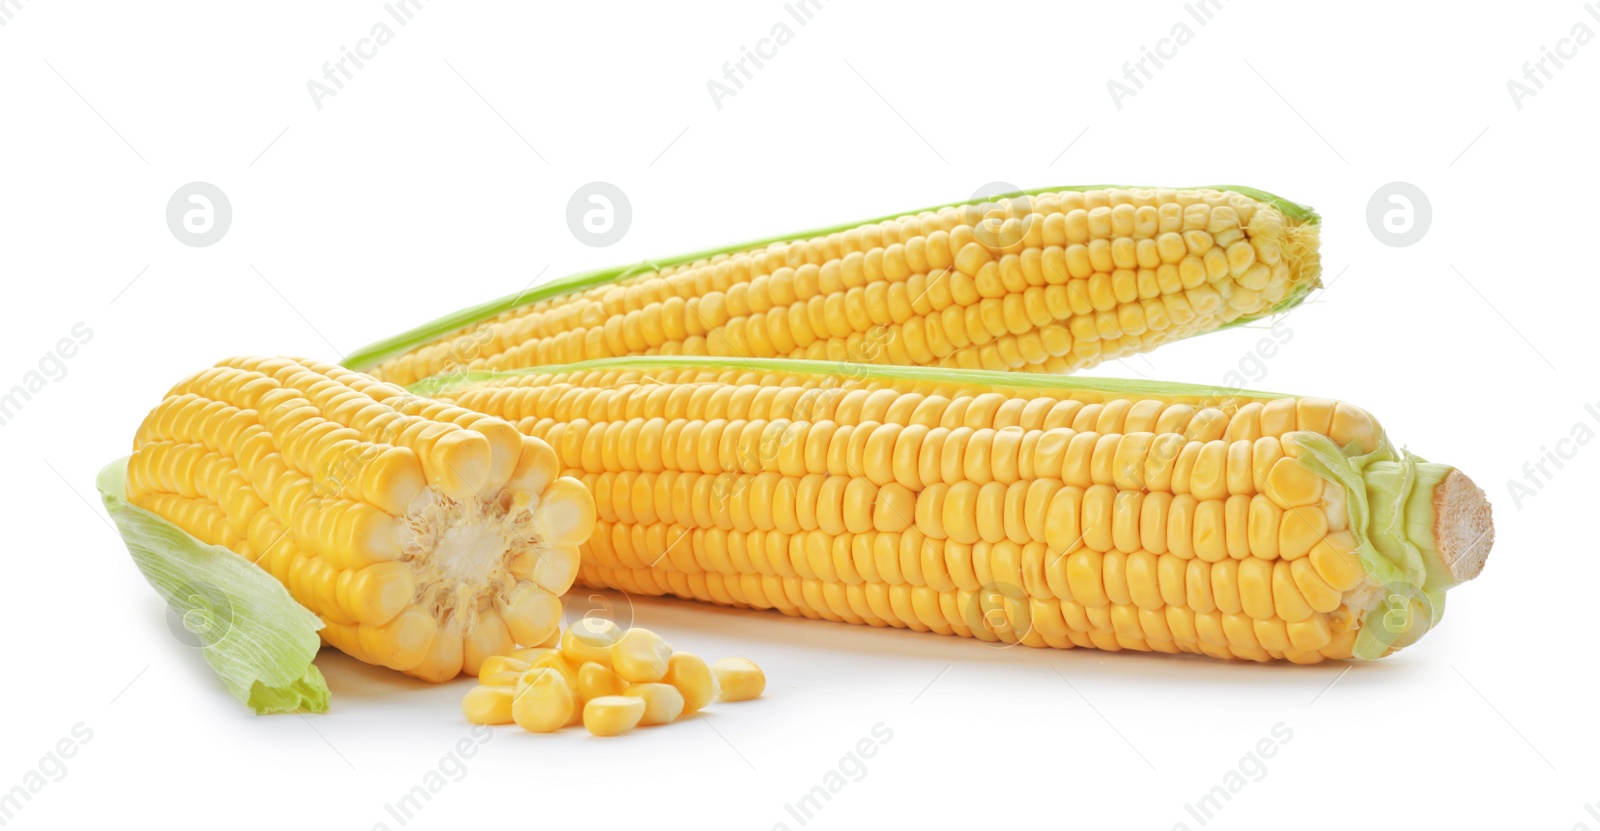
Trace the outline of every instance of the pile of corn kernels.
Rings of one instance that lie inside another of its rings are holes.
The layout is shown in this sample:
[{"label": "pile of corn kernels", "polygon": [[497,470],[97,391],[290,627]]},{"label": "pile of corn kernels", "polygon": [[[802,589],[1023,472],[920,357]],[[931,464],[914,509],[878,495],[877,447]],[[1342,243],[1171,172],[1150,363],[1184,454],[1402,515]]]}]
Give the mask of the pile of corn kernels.
[{"label": "pile of corn kernels", "polygon": [[595,736],[615,736],[639,726],[664,724],[702,709],[717,695],[726,702],[758,698],[765,689],[765,675],[754,662],[741,658],[723,658],[711,666],[691,652],[675,651],[658,635],[644,628],[622,629],[607,619],[586,617],[567,629],[553,645],[526,649],[487,659],[480,668],[479,683],[463,699],[463,713],[470,723],[492,725],[514,723],[531,732],[548,733],[580,722]]}]

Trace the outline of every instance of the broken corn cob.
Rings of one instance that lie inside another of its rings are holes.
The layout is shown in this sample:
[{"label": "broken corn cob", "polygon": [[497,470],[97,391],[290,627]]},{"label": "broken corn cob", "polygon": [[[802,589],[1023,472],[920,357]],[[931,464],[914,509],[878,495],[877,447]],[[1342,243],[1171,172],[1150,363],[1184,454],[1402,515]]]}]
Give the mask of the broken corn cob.
[{"label": "broken corn cob", "polygon": [[458,313],[357,352],[346,363],[394,383],[408,384],[436,374],[557,364],[626,355],[704,355],[744,358],[784,357],[892,364],[1066,372],[1292,307],[1318,284],[1318,217],[1310,209],[1249,188],[1151,189],[1098,186],[1055,189],[952,205],[624,268],[586,273]]},{"label": "broken corn cob", "polygon": [[519,434],[502,420],[406,394],[405,390],[336,366],[289,358],[240,358],[223,362],[178,384],[142,423],[128,465],[127,491],[130,502],[164,517],[203,542],[226,547],[271,573],[296,600],[323,618],[323,640],[354,657],[435,682],[478,671],[486,658],[547,640],[559,628],[560,600],[578,569],[578,545],[586,540],[595,522],[593,501],[579,481],[560,476],[556,455],[543,441]]},{"label": "broken corn cob", "polygon": [[1493,541],[1489,506],[1482,492],[1460,471],[1398,451],[1366,411],[1335,401],[1178,384],[793,361],[741,361],[682,357],[618,359],[437,380],[417,387],[459,406],[502,418],[556,448],[564,471],[583,480],[597,500],[597,531],[585,546],[579,578],[585,585],[779,611],[791,615],[954,634],[1010,644],[1205,653],[1216,657],[1313,663],[1329,658],[1378,658],[1406,645],[1438,622],[1447,588],[1477,575]]}]

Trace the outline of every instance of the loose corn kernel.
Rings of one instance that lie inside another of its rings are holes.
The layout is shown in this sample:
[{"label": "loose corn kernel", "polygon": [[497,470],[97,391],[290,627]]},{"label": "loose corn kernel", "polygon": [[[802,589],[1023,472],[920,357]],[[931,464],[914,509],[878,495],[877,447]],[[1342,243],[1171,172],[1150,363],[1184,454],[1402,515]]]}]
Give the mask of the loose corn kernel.
[{"label": "loose corn kernel", "polygon": [[628,682],[641,683],[660,681],[666,674],[672,653],[670,646],[656,634],[644,628],[631,628],[622,634],[611,650],[611,664],[617,675]]},{"label": "loose corn kernel", "polygon": [[611,669],[598,663],[586,662],[579,667],[577,692],[579,699],[585,701],[602,696],[623,694],[629,687],[629,683]]},{"label": "loose corn kernel", "polygon": [[513,689],[508,687],[474,686],[463,699],[462,707],[464,715],[470,723],[488,725],[507,724],[513,722]]},{"label": "loose corn kernel", "polygon": [[739,701],[757,698],[764,692],[766,681],[763,671],[753,662],[743,658],[722,658],[714,664],[712,669],[717,681],[721,698],[726,701]]},{"label": "loose corn kernel", "polygon": [[522,677],[515,691],[510,713],[517,724],[530,732],[553,732],[568,724],[571,720],[575,704],[572,692],[562,675],[554,669],[539,668],[530,670]]},{"label": "loose corn kernel", "polygon": [[[555,671],[563,678],[569,689],[576,691],[578,685],[580,665],[574,663],[572,659],[558,650],[552,650],[546,654],[538,657],[531,663],[529,672],[536,670],[547,669]],[[518,680],[519,687],[531,677],[525,672]]]},{"label": "loose corn kernel", "polygon": [[632,729],[638,725],[645,714],[647,706],[644,698],[616,695],[596,698],[589,701],[583,707],[583,724],[590,733],[597,736],[615,736]]},{"label": "loose corn kernel", "polygon": [[530,667],[540,658],[557,651],[555,648],[548,646],[541,646],[521,649],[512,652],[508,657],[512,659],[526,664]]},{"label": "loose corn kernel", "polygon": [[642,683],[629,686],[624,695],[641,698],[647,706],[639,724],[648,726],[668,723],[675,720],[684,712],[686,704],[685,698],[677,688],[665,683]]},{"label": "loose corn kernel", "polygon": [[671,685],[681,693],[687,710],[691,712],[701,710],[711,701],[715,692],[714,679],[710,669],[703,659],[692,653],[679,651],[673,653],[668,663],[668,669],[662,681]]},{"label": "loose corn kernel", "polygon": [[479,683],[488,686],[515,686],[518,679],[531,666],[528,662],[509,656],[492,656],[483,662],[480,668]]},{"label": "loose corn kernel", "polygon": [[610,666],[612,647],[624,633],[613,621],[597,617],[584,617],[570,626],[562,636],[561,649],[566,657],[576,662],[593,662]]}]

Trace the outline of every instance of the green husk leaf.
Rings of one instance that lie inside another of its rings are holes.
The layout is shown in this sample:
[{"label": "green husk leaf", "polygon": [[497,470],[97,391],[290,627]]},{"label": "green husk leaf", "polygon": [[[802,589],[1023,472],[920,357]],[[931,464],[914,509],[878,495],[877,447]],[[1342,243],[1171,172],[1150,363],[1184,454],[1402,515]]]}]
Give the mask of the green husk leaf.
[{"label": "green husk leaf", "polygon": [[321,620],[296,602],[282,585],[262,569],[224,547],[205,544],[166,519],[128,502],[126,497],[127,457],[111,463],[97,476],[96,486],[139,571],[181,620],[185,640],[192,639],[227,691],[258,714],[293,712],[327,712],[330,691],[313,661],[319,649]]},{"label": "green husk leaf", "polygon": [[[865,224],[881,222],[907,215],[1005,198],[1037,195],[1043,193],[1133,187],[1128,185],[1095,184],[1049,187],[998,194],[907,211],[664,258],[576,273],[545,284],[460,310],[391,337],[365,346],[347,355],[342,364],[350,369],[364,370],[445,336],[525,305],[625,279],[642,273],[787,241],[836,233]],[[1232,185],[1207,185],[1181,189],[1205,189],[1235,192],[1274,206],[1289,219],[1302,225],[1320,225],[1320,216],[1312,208],[1254,188]],[[1276,316],[1300,303],[1319,282],[1313,275],[1297,284],[1288,296],[1266,312],[1239,318],[1221,329]]]},{"label": "green husk leaf", "polygon": [[[1445,610],[1445,592],[1453,582],[1443,570],[1428,566],[1433,543],[1426,537],[1432,533],[1431,492],[1451,468],[1429,462],[1405,450],[1398,450],[1385,438],[1376,450],[1365,455],[1342,450],[1324,435],[1297,433],[1301,464],[1344,487],[1350,529],[1357,542],[1357,554],[1368,577],[1376,587],[1352,652],[1355,658],[1369,660],[1382,657],[1398,646],[1407,645],[1438,624]],[[1412,604],[1421,604],[1427,620],[1411,620]]]}]

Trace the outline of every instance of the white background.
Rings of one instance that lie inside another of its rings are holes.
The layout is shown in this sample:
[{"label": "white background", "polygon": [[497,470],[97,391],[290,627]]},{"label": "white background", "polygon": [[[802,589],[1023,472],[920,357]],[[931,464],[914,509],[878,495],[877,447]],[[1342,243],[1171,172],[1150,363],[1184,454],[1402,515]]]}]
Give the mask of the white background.
[{"label": "white background", "polygon": [[[334,707],[324,716],[251,717],[177,638],[101,511],[91,483],[173,382],[229,354],[295,354],[327,359],[455,309],[571,272],[965,198],[986,183],[1251,184],[1315,206],[1324,214],[1325,291],[1286,319],[1293,340],[1248,377],[1253,387],[1339,397],[1373,410],[1399,444],[1467,470],[1495,501],[1498,541],[1482,578],[1452,592],[1444,623],[1414,648],[1381,663],[1303,668],[1087,651],[1039,651],[666,601],[639,602],[635,617],[685,649],[757,659],[770,677],[767,697],[615,740],[501,730],[406,827],[539,827],[559,821],[717,828],[801,827],[786,811],[881,721],[894,736],[806,827],[1201,827],[1186,811],[1281,721],[1294,736],[1206,828],[1267,828],[1404,823],[1451,827],[1600,828],[1584,804],[1600,799],[1594,745],[1597,447],[1584,447],[1535,495],[1515,504],[1506,485],[1580,423],[1600,432],[1584,404],[1596,402],[1595,102],[1600,45],[1587,44],[1518,109],[1505,85],[1590,15],[1578,1],[1531,3],[1488,16],[1451,4],[1230,2],[1201,27],[1176,3],[828,3],[802,27],[777,2],[608,4],[430,3],[318,110],[305,85],[386,16],[381,3],[31,3],[11,8],[0,38],[0,279],[4,285],[0,390],[19,382],[80,321],[94,337],[0,432],[6,559],[0,791],[19,783],[81,721],[94,735],[7,828],[74,828],[117,822],[193,827],[399,828],[384,808],[420,782],[469,730],[457,707],[468,681],[432,688],[323,652]],[[1249,359],[1262,332],[1236,329],[1100,368],[1099,374],[1214,383]],[[568,196],[593,179],[616,183],[631,199],[634,223],[619,244],[599,250],[578,243],[565,223]],[[168,196],[195,179],[218,185],[233,203],[233,227],[210,248],[179,245],[164,221]],[[1432,201],[1432,228],[1410,248],[1381,245],[1365,221],[1368,197],[1394,179],[1417,184]],[[705,84],[783,20],[795,37],[718,110]],[[1182,21],[1194,37],[1119,110],[1105,84]]]}]

